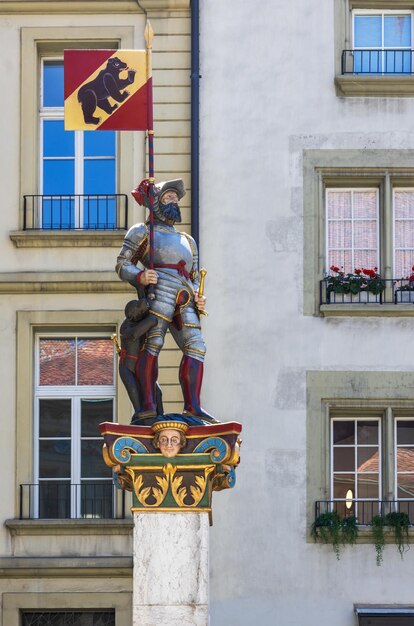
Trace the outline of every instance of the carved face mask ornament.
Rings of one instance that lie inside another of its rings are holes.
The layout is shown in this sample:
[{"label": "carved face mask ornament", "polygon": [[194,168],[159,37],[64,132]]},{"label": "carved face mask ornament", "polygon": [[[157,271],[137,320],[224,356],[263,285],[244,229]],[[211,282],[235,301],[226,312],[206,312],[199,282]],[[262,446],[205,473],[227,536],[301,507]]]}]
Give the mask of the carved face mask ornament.
[{"label": "carved face mask ornament", "polygon": [[182,447],[186,445],[185,433],[188,429],[187,425],[181,422],[164,421],[153,424],[152,429],[155,434],[153,442],[155,448],[158,448],[163,456],[170,458],[174,457],[179,454]]}]

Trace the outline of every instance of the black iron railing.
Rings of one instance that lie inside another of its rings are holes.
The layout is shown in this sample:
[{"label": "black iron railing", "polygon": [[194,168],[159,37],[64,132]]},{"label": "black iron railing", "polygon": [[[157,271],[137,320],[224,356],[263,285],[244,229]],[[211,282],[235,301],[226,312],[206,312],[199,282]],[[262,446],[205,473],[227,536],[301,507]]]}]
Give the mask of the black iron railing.
[{"label": "black iron railing", "polygon": [[384,75],[400,75],[413,74],[414,70],[414,60],[413,58],[414,50],[408,49],[351,49],[342,51],[342,74],[361,74]]},{"label": "black iron railing", "polygon": [[23,230],[110,230],[127,229],[128,217],[128,198],[126,194],[78,194],[72,195],[63,194],[59,195],[23,195]]},{"label": "black iron railing", "polygon": [[106,519],[125,518],[125,491],[121,491],[120,511],[117,510],[116,494],[120,491],[109,481],[92,482],[86,481],[80,484],[72,484],[62,481],[39,481],[39,484],[21,484],[19,494],[19,519],[68,519],[72,518],[83,519]]},{"label": "black iron railing", "polygon": [[336,282],[332,283],[332,278],[327,277],[320,281],[320,304],[397,304],[414,304],[414,283],[405,278],[395,279],[380,279],[380,285],[378,281],[371,292],[368,287],[361,289],[355,293],[351,289],[357,290],[344,280],[341,285],[337,277],[334,278]]},{"label": "black iron railing", "polygon": [[410,525],[414,525],[414,500],[398,500],[386,501],[363,499],[355,499],[347,500],[337,500],[315,501],[315,521],[321,514],[335,511],[342,518],[356,516],[358,525],[371,525],[373,517],[377,515],[385,516],[390,513],[395,512],[407,513],[410,521]]}]

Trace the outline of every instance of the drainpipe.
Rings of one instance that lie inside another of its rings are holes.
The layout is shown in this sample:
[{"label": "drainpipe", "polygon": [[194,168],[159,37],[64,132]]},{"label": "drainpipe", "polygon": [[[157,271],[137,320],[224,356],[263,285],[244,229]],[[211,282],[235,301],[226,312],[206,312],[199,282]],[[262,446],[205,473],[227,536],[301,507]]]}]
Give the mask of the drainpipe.
[{"label": "drainpipe", "polygon": [[191,0],[191,229],[192,235],[199,247],[199,102],[200,66],[199,35],[199,0]]}]

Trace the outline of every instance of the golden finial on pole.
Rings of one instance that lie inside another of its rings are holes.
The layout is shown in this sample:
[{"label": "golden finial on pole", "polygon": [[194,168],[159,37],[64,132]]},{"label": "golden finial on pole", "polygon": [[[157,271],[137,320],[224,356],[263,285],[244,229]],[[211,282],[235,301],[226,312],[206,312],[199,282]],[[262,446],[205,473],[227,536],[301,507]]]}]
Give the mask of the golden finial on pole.
[{"label": "golden finial on pole", "polygon": [[[204,291],[205,277],[207,273],[207,271],[205,268],[201,268],[199,274],[200,272],[200,280],[199,284],[198,293],[199,297],[204,295]],[[202,315],[208,316],[208,315],[207,311],[203,310],[199,310],[199,313],[204,314]]]},{"label": "golden finial on pole", "polygon": [[152,43],[154,35],[154,32],[152,28],[151,24],[149,20],[147,20],[144,35],[146,43],[146,49],[148,50],[152,48]]}]

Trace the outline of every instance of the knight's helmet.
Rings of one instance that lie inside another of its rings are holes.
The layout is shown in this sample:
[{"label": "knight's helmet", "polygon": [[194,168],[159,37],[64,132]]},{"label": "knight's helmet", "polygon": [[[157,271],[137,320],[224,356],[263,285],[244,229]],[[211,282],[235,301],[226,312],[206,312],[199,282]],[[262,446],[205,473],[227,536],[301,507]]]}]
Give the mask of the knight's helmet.
[{"label": "knight's helmet", "polygon": [[[153,188],[154,190],[154,196],[152,206],[153,211],[156,218],[164,222],[168,220],[163,213],[162,206],[160,200],[164,193],[168,191],[172,191],[176,192],[179,200],[183,198],[186,193],[183,178],[156,183]],[[132,195],[139,205],[150,209],[149,185],[150,181],[145,179],[132,191]]]}]

